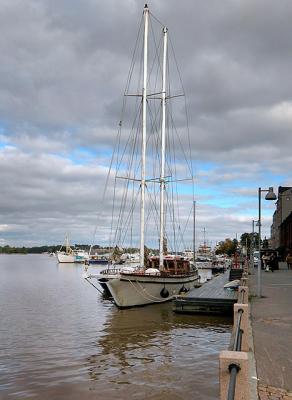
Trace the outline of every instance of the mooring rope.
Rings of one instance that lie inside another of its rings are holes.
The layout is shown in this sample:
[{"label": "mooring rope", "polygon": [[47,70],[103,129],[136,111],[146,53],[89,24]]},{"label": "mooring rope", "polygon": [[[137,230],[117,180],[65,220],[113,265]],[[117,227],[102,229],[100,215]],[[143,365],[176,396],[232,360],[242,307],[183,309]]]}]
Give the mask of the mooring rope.
[{"label": "mooring rope", "polygon": [[[164,302],[171,299],[174,296],[170,296],[167,298],[163,299],[159,299],[159,298],[148,293],[144,287],[141,292],[141,294],[139,291],[135,286],[131,280],[130,279],[126,279],[134,288],[138,294],[140,294],[144,299],[159,303],[162,302]],[[145,293],[150,297],[146,297],[144,294]],[[138,284],[141,284],[137,281],[134,281]],[[152,297],[153,299],[150,298]],[[158,300],[153,300],[156,299]]]}]

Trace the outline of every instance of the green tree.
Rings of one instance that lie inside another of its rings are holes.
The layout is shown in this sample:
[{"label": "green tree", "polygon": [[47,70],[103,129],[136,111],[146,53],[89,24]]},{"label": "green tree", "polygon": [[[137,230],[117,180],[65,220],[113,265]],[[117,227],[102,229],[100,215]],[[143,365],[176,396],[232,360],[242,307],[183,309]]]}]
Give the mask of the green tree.
[{"label": "green tree", "polygon": [[216,254],[227,254],[228,256],[232,256],[237,251],[238,243],[237,239],[230,240],[232,239],[228,238],[221,242],[220,242],[218,247],[216,251]]},{"label": "green tree", "polygon": [[252,243],[253,241],[253,246],[254,250],[258,248],[259,240],[259,236],[257,232],[253,232],[255,233],[243,233],[241,236],[240,240],[240,244],[245,247],[247,246],[248,254],[249,256]]}]

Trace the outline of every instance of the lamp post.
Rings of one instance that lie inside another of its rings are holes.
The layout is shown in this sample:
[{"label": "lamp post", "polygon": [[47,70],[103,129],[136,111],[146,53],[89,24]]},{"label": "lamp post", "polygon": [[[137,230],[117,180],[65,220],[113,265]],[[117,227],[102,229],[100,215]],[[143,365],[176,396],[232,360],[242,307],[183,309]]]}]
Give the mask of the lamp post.
[{"label": "lamp post", "polygon": [[259,237],[259,260],[258,269],[257,290],[257,296],[261,298],[261,193],[263,192],[267,192],[267,193],[265,197],[266,200],[275,200],[278,198],[277,197],[273,190],[273,187],[269,187],[269,189],[261,189],[259,186],[258,191],[258,217]]},{"label": "lamp post", "polygon": [[254,274],[254,234],[255,220],[252,220],[252,235],[250,243],[250,260],[251,270]]}]

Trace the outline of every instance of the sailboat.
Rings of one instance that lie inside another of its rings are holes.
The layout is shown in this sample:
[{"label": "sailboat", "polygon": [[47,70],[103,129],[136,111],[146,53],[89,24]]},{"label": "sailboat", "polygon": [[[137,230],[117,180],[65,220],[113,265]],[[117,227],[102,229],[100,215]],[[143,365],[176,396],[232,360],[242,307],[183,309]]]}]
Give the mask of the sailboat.
[{"label": "sailboat", "polygon": [[[75,261],[75,257],[73,249],[70,247],[69,238],[67,234],[65,237],[64,245],[61,246],[60,250],[56,252],[56,256],[59,263],[74,263]],[[64,250],[61,249],[64,247]]]},{"label": "sailboat", "polygon": [[204,239],[203,244],[200,244],[197,251],[196,256],[196,260],[199,262],[211,262],[213,257],[211,246],[208,245],[206,239],[206,231],[205,226],[203,230]]},{"label": "sailboat", "polygon": [[[172,237],[175,242],[181,231],[173,211],[170,211],[170,202],[176,197],[173,193],[168,196],[166,192],[166,187],[184,180],[193,180],[193,177],[186,179],[176,179],[175,171],[180,167],[176,165],[171,171],[169,166],[170,162],[176,163],[175,157],[167,158],[167,151],[171,145],[179,147],[179,143],[172,143],[166,138],[167,102],[173,97],[179,97],[168,92],[169,86],[166,78],[169,74],[168,55],[168,27],[162,26],[161,50],[162,58],[160,65],[160,73],[162,78],[158,90],[148,93],[148,85],[149,81],[148,70],[153,68],[153,64],[148,65],[148,39],[150,27],[150,11],[146,4],[143,11],[142,25],[140,29],[143,36],[143,60],[141,64],[142,78],[142,91],[137,94],[126,94],[126,96],[135,96],[141,99],[139,116],[141,120],[139,134],[139,139],[132,139],[133,145],[140,139],[140,157],[135,170],[136,176],[128,172],[125,177],[118,177],[126,180],[127,189],[130,184],[139,184],[140,203],[139,212],[140,228],[139,237],[140,241],[138,265],[118,268],[108,268],[108,274],[106,269],[98,281],[111,295],[116,305],[120,308],[138,306],[169,301],[176,295],[184,293],[195,287],[198,277],[197,270],[190,260],[177,251],[168,252],[167,245],[166,219],[169,218],[170,223],[177,226],[179,233],[173,233]],[[157,230],[159,245],[159,255],[147,253],[145,242],[146,231],[155,218],[159,222]],[[149,136],[154,135],[152,129],[150,133],[146,126],[152,117],[152,127],[159,125],[157,143],[152,148],[156,151],[159,147],[159,156],[153,156],[147,148],[149,144]],[[159,100],[159,107],[161,111],[159,124],[154,119],[159,120],[154,114],[149,117],[149,102]],[[139,217],[134,216],[133,208],[130,207],[129,217],[124,219],[124,223],[130,219],[134,225]],[[157,208],[147,213],[145,209],[157,201]],[[147,167],[152,169],[153,177],[148,177],[145,172]],[[85,274],[85,279],[98,278],[98,275]],[[129,196],[128,192],[121,198],[124,202],[123,209]],[[158,166],[155,172],[153,166],[156,161]],[[135,159],[133,156],[130,163],[132,167]],[[148,193],[150,200],[146,202],[146,193]],[[152,193],[150,187],[151,183],[154,188]],[[121,220],[120,213],[117,220]],[[126,233],[132,231],[130,227]],[[120,162],[122,166],[126,163]],[[139,176],[136,175],[139,169]],[[172,122],[171,117],[168,121]]]}]

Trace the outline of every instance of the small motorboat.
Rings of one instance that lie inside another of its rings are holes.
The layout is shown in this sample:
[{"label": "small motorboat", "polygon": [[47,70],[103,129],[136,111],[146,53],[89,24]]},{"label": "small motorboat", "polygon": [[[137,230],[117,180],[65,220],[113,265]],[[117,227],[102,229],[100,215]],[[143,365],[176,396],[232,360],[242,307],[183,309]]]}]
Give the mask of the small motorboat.
[{"label": "small motorboat", "polygon": [[237,290],[240,285],[240,280],[234,280],[230,282],[229,282],[224,285],[224,289]]}]

